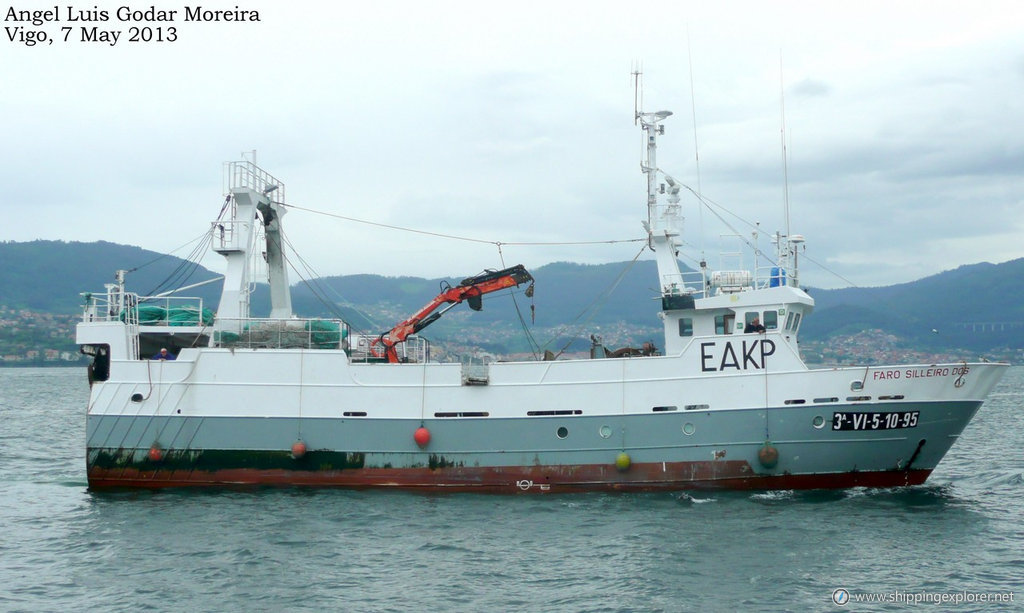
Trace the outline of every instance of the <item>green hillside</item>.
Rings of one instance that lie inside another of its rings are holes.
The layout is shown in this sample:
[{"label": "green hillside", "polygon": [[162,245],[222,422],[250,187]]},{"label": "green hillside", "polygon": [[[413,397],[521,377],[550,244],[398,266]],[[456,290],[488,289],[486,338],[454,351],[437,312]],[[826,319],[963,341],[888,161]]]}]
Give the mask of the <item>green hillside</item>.
[{"label": "green hillside", "polygon": [[[599,307],[595,320],[599,322],[623,321],[631,324],[648,325],[656,324],[656,314],[660,307],[657,297],[655,264],[652,260],[630,266],[627,262],[599,265],[586,265],[560,262],[546,265],[530,271],[536,280],[536,293],[532,301],[523,297],[519,305],[535,304],[536,325],[547,326],[564,324]],[[336,299],[342,298],[352,304],[370,306],[377,304],[390,303],[401,307],[404,312],[412,313],[440,292],[442,280],[454,285],[462,279],[480,271],[472,271],[466,275],[444,279],[425,279],[409,277],[385,277],[373,275],[355,275],[323,278],[318,282],[330,290],[323,294]],[[473,317],[479,324],[508,320],[516,307],[504,292],[484,297],[485,308]],[[329,311],[303,283],[292,287],[297,312],[300,304],[308,315],[326,315]],[[624,275],[614,290],[610,291],[619,275]]]},{"label": "green hillside", "polygon": [[[1000,264],[981,263],[962,267],[909,283],[882,287],[808,291],[816,301],[815,313],[804,322],[801,339],[812,342],[875,328],[894,334],[923,349],[961,348],[975,350],[1024,347],[1024,291],[1018,281],[1024,278],[1024,258]],[[591,332],[618,335],[620,343],[660,338],[655,263],[651,260],[595,265],[558,262],[531,270],[537,285],[532,300],[518,290],[514,301],[506,291],[486,296],[480,313],[461,305],[425,332],[437,340],[475,340],[477,347],[497,338],[495,349],[507,348],[521,319],[541,338],[556,336],[559,344],[568,332],[585,340]],[[81,301],[80,292],[101,290],[117,269],[133,270],[127,279],[129,289],[143,295],[212,278],[216,274],[177,258],[134,247],[104,242],[41,241],[0,243],[0,307],[59,314],[77,313]],[[298,316],[342,316],[360,330],[379,333],[418,310],[439,292],[443,282],[454,284],[479,270],[466,270],[446,280],[366,275],[337,276],[293,284],[293,307]],[[258,285],[252,300],[254,315],[264,315],[270,311],[267,287]],[[221,286],[215,283],[187,292],[204,298],[206,305],[215,309]]]},{"label": "green hillside", "polygon": [[1024,276],[1024,258],[997,264],[983,263],[964,266],[912,282],[884,287],[831,290],[809,290],[816,302],[815,314],[803,325],[804,339],[813,340],[867,328],[878,328],[906,338],[920,348],[931,349],[958,347],[981,350],[1001,347],[1024,348],[1024,290],[1019,282]]},{"label": "green hillside", "polygon": [[[88,243],[39,240],[28,242],[0,242],[0,306],[52,313],[76,313],[82,303],[80,292],[102,290],[105,283],[113,283],[115,270],[139,269],[128,276],[131,290],[141,294],[150,294],[212,278],[215,274],[201,267],[194,266],[183,260],[135,247],[101,241]],[[220,289],[212,284],[191,293],[216,302]]]}]

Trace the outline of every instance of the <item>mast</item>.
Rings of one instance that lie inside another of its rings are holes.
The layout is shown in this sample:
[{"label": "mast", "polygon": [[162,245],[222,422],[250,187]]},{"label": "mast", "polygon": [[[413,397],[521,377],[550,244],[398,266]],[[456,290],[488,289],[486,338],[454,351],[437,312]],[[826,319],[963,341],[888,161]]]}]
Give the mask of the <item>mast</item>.
[{"label": "mast", "polygon": [[268,199],[257,204],[257,209],[263,218],[266,247],[266,258],[270,288],[271,306],[270,318],[292,318],[292,308],[285,259],[283,249],[283,234],[281,224],[281,220],[286,210],[277,203],[269,199],[269,195],[279,188],[276,184],[266,187],[262,195]]},{"label": "mast", "polygon": [[[251,162],[231,162],[226,165],[226,180],[229,198],[220,218],[213,222],[214,250],[226,257],[227,267],[215,326],[216,330],[238,333],[245,326],[241,321],[250,317],[249,297],[253,281],[251,261],[253,254],[262,251],[257,244],[257,210],[262,217],[266,245],[272,309],[271,318],[288,318],[292,317],[290,293],[282,248],[281,219],[283,215],[284,184]],[[269,196],[274,192],[281,202],[274,202]]]},{"label": "mast", "polygon": [[659,275],[659,286],[663,297],[682,295],[685,290],[677,258],[678,247],[681,246],[681,232],[682,220],[679,202],[679,193],[681,185],[669,176],[664,175],[669,187],[668,203],[662,206],[658,202],[659,187],[657,180],[656,142],[657,136],[664,133],[664,126],[659,123],[674,113],[664,110],[655,112],[636,112],[636,117],[646,135],[646,159],[640,167],[647,177],[647,210],[648,216],[644,226],[648,233],[649,246],[655,252]]}]

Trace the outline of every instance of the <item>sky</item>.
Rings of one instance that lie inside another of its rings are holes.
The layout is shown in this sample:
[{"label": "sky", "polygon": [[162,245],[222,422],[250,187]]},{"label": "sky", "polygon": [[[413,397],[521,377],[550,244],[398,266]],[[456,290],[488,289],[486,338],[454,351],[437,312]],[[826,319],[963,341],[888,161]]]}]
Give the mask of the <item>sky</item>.
[{"label": "sky", "polygon": [[[727,211],[728,228],[693,199],[685,199],[684,265],[705,257],[712,267],[736,268],[721,252],[736,252],[735,230],[750,238],[750,223],[760,224],[760,249],[770,250],[766,236],[784,228],[784,201],[789,200],[791,231],[807,238],[801,271],[803,284],[818,287],[875,286],[906,282],[966,264],[1024,258],[1024,9],[1018,2],[598,2],[237,2],[201,4],[203,8],[258,11],[259,22],[185,22],[185,4],[172,2],[60,4],[60,22],[37,26],[12,20],[10,11],[48,8],[49,2],[2,4],[6,37],[0,39],[0,113],[4,116],[0,240],[110,241],[185,256],[217,215],[223,200],[222,162],[251,157],[286,185],[285,231],[300,257],[319,275],[368,273],[458,278],[517,262],[533,268],[555,261],[598,263],[633,260],[643,243],[565,244],[640,239],[646,214],[641,131],[634,124],[633,68],[643,67],[643,110],[673,110],[657,153],[659,167]],[[123,32],[116,44],[80,41],[80,23],[68,23],[67,8],[109,11],[109,21],[84,24]],[[115,17],[118,8],[176,10],[174,22],[124,23]],[[174,42],[128,42],[131,27],[175,27]],[[17,27],[46,31],[55,42],[26,46]],[[458,237],[444,238],[340,219],[336,216]],[[216,270],[220,258],[213,253],[202,262]],[[72,27],[66,43],[60,26]]]}]

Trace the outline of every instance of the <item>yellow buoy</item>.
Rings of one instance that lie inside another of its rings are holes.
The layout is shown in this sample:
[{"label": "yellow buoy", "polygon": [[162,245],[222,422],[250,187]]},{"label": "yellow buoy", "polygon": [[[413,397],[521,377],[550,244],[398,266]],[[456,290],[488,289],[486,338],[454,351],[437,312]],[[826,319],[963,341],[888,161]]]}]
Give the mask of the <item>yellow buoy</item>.
[{"label": "yellow buoy", "polygon": [[617,455],[615,462],[616,467],[620,471],[624,471],[628,470],[631,464],[631,458],[626,452],[622,452]]}]

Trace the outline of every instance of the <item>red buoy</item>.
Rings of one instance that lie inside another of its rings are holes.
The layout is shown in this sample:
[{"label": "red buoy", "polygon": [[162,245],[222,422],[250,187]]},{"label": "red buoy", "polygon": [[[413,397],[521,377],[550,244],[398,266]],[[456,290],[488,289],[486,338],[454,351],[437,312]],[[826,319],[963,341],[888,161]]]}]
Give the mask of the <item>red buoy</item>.
[{"label": "red buoy", "polygon": [[418,446],[422,448],[426,447],[429,444],[431,436],[430,431],[426,428],[421,426],[415,431],[414,435],[414,439]]},{"label": "red buoy", "polygon": [[307,449],[306,444],[301,440],[297,440],[291,447],[291,455],[293,459],[300,459],[304,457],[306,453]]},{"label": "red buoy", "polygon": [[155,462],[160,462],[163,458],[163,450],[158,443],[151,446],[148,452],[148,457],[150,461]]},{"label": "red buoy", "polygon": [[758,454],[759,462],[766,468],[772,469],[777,465],[779,458],[779,453],[776,447],[771,445],[770,441],[766,441],[762,448],[759,449]]}]

